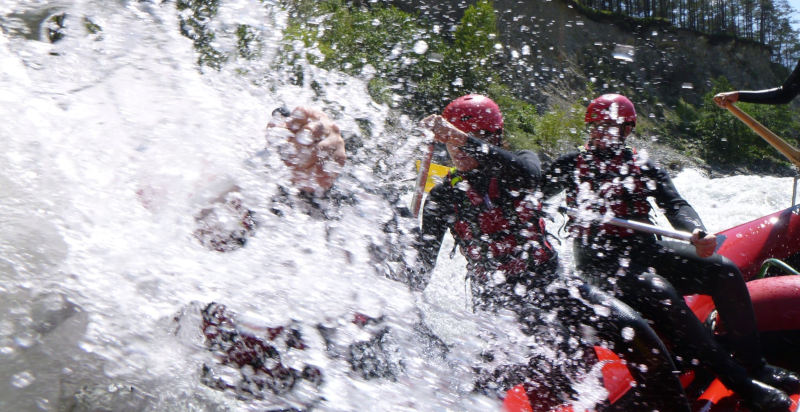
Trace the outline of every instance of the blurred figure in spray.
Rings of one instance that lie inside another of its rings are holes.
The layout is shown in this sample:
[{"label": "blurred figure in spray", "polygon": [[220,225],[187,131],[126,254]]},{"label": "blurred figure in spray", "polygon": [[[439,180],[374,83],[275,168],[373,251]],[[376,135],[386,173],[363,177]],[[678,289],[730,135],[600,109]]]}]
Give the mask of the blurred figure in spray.
[{"label": "blurred figure in spray", "polygon": [[[729,259],[715,253],[716,240],[714,235],[707,233],[697,213],[678,193],[666,172],[624,144],[636,125],[636,114],[633,102],[620,94],[607,94],[594,99],[588,106],[585,117],[590,136],[584,149],[557,158],[544,173],[543,190],[546,198],[565,190],[568,206],[597,215],[612,215],[619,218],[650,223],[651,206],[647,199],[652,196],[675,228],[693,233],[691,244],[659,240],[655,236],[608,224],[585,222],[571,218],[575,261],[584,276],[602,288],[608,290],[652,321],[682,359],[697,359],[715,373],[725,385],[738,393],[756,410],[787,410],[791,401],[782,390],[795,391],[800,385],[800,379],[793,373],[767,364],[762,355],[758,332],[748,290],[740,271]],[[697,293],[711,295],[727,331],[727,338],[734,350],[736,361],[686,305],[682,295]]]},{"label": "blurred figure in spray", "polygon": [[[266,127],[277,130],[276,136],[286,136],[285,142],[277,142],[282,160],[291,170],[292,178],[291,183],[302,192],[319,197],[323,196],[330,190],[339,174],[339,171],[346,161],[345,144],[338,126],[323,112],[317,109],[299,106],[290,112],[284,108],[276,109],[273,113],[273,117]],[[281,133],[280,129],[284,129],[285,133]]]},{"label": "blurred figure in spray", "polygon": [[[383,317],[354,312],[345,314],[327,314],[324,321],[316,325],[297,322],[274,324],[267,320],[236,313],[221,303],[214,302],[207,304],[193,303],[175,317],[179,329],[194,330],[199,322],[205,347],[215,354],[216,362],[204,364],[201,380],[210,387],[234,391],[238,396],[256,399],[271,399],[310,408],[321,401],[319,387],[326,378],[322,366],[313,360],[321,350],[331,358],[346,360],[356,375],[364,379],[381,378],[394,379],[400,370],[388,326]],[[322,111],[307,107],[297,107],[290,111],[285,108],[275,109],[267,126],[267,150],[276,152],[289,171],[289,181],[278,182],[278,193],[270,201],[271,212],[280,217],[293,213],[307,214],[324,226],[327,249],[344,250],[345,233],[337,229],[336,221],[340,219],[339,206],[355,202],[345,189],[336,189],[335,184],[346,161],[345,144],[338,126]],[[196,218],[199,226],[194,235],[205,247],[218,252],[232,252],[244,246],[257,227],[256,215],[243,204],[241,190],[235,186],[218,197],[212,207],[203,210]],[[291,223],[287,223],[287,230],[293,230]]]},{"label": "blurred figure in spray", "polygon": [[[575,393],[572,387],[577,377],[597,362],[591,348],[596,345],[610,347],[628,362],[637,382],[623,402],[606,401],[597,407],[603,410],[657,409],[662,410],[688,410],[688,405],[674,370],[674,366],[661,342],[645,322],[625,304],[576,279],[560,272],[556,251],[550,243],[539,194],[540,164],[535,152],[507,150],[503,132],[503,117],[497,104],[486,96],[472,94],[457,98],[446,107],[441,115],[430,115],[421,124],[433,132],[435,140],[445,144],[455,167],[431,192],[424,206],[418,247],[420,261],[405,279],[413,289],[424,290],[437,258],[444,234],[449,229],[466,261],[474,308],[487,311],[509,310],[516,314],[524,333],[545,341],[557,352],[553,360],[533,356],[526,365],[505,365],[485,375],[477,384],[477,390],[505,395],[504,391],[523,383],[537,411],[573,401]],[[634,332],[629,338],[623,338],[625,329]]]},{"label": "blurred figure in spray", "polygon": [[[299,106],[291,111],[283,107],[274,110],[267,126],[268,149],[277,150],[283,162],[289,169],[291,177],[290,186],[296,189],[301,201],[293,202],[286,185],[279,185],[280,194],[274,203],[273,212],[280,215],[283,208],[302,207],[310,213],[325,213],[330,199],[333,203],[341,200],[341,196],[332,195],[331,190],[346,160],[345,145],[338,126],[323,112],[314,108]],[[195,218],[198,226],[193,235],[206,247],[219,252],[228,252],[243,247],[256,230],[257,222],[253,212],[245,206],[239,188],[235,186],[220,195],[211,207],[203,209]]]}]

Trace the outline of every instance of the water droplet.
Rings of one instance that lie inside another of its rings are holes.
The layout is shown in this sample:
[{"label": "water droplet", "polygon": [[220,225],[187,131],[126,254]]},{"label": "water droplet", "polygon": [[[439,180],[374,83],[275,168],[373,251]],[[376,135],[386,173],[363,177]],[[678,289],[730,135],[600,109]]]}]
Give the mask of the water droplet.
[{"label": "water droplet", "polygon": [[632,327],[624,327],[621,332],[622,337],[627,341],[631,341],[634,337],[635,336],[635,332]]},{"label": "water droplet", "polygon": [[303,131],[298,132],[295,136],[295,138],[298,144],[305,145],[309,145],[313,143],[314,141],[312,135],[310,131],[306,129],[301,130]]},{"label": "water droplet", "polygon": [[423,40],[419,40],[414,44],[413,49],[413,51],[417,54],[424,54],[428,49],[428,44]]},{"label": "water droplet", "polygon": [[629,45],[616,44],[613,52],[612,53],[613,58],[624,61],[629,62],[633,62],[634,58],[635,50],[633,46]]},{"label": "water droplet", "polygon": [[443,60],[443,55],[439,53],[433,53],[428,56],[428,61],[436,63],[441,63]]},{"label": "water droplet", "polygon": [[28,348],[33,346],[37,341],[37,335],[34,334],[28,331],[23,332],[18,334],[14,337],[14,342],[19,346],[23,348]]},{"label": "water droplet", "polygon": [[21,389],[27,387],[35,381],[35,377],[30,371],[24,371],[19,373],[12,376],[11,383],[15,387]]}]

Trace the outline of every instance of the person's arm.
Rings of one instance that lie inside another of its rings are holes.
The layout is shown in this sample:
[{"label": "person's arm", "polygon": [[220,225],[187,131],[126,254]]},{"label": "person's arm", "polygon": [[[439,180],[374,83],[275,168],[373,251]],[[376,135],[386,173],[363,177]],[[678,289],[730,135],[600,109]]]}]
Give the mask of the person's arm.
[{"label": "person's arm", "polygon": [[572,153],[563,155],[556,159],[550,166],[546,168],[542,175],[540,187],[545,199],[555,196],[568,188],[570,184],[573,184],[575,177],[574,173],[576,168],[577,153]]},{"label": "person's arm", "polygon": [[697,212],[678,192],[667,172],[648,161],[644,167],[648,176],[656,182],[655,200],[659,207],[663,209],[666,217],[675,229],[691,232],[693,236],[690,242],[695,246],[698,256],[703,257],[711,256],[716,248],[716,236],[708,233]]},{"label": "person's arm", "polygon": [[642,168],[645,172],[645,176],[653,180],[655,184],[656,188],[654,195],[657,204],[663,210],[666,217],[675,229],[691,232],[696,229],[705,230],[703,223],[696,211],[679,193],[675,187],[668,173],[648,160]]},{"label": "person's arm", "polygon": [[715,103],[724,108],[729,103],[733,103],[739,101],[750,103],[765,104],[787,104],[797,96],[800,92],[800,60],[792,72],[780,87],[755,91],[734,91],[717,94],[714,98]]},{"label": "person's arm", "polygon": [[538,157],[534,152],[526,150],[514,152],[490,144],[470,135],[462,147],[463,151],[478,160],[481,165],[481,169],[494,176],[501,176],[509,181],[517,182],[521,187],[534,188],[538,185],[542,175],[540,162]]},{"label": "person's arm", "polygon": [[290,112],[284,108],[273,110],[273,118],[268,124],[268,143],[277,146],[282,159],[292,172],[292,183],[302,191],[319,196],[324,195],[332,186],[346,160],[345,145],[338,126],[323,112],[313,108],[299,106]]}]

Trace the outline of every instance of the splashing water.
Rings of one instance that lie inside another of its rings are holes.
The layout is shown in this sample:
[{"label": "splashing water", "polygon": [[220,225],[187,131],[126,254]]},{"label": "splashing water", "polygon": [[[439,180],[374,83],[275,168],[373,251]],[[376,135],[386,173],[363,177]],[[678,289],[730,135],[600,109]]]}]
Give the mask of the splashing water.
[{"label": "splashing water", "polygon": [[[0,409],[5,410],[248,410],[275,407],[266,400],[244,400],[201,384],[198,374],[212,355],[203,348],[200,330],[176,330],[174,315],[217,300],[259,323],[270,325],[331,323],[352,312],[389,318],[404,360],[402,373],[393,380],[366,381],[353,376],[348,365],[313,352],[310,356],[326,367],[320,409],[336,410],[434,410],[498,410],[497,402],[471,393],[471,362],[486,345],[478,330],[486,326],[470,315],[463,281],[463,260],[443,257],[430,287],[420,296],[380,275],[369,249],[387,236],[380,227],[392,217],[392,208],[410,194],[414,176],[411,164],[425,146],[412,121],[370,101],[364,80],[303,65],[302,70],[317,84],[292,85],[290,68],[275,64],[286,15],[269,2],[227,1],[219,12],[219,34],[245,23],[257,28],[266,46],[259,60],[231,62],[219,71],[198,69],[192,41],[180,35],[175,5],[144,2],[6,2],[0,8],[0,105],[5,115],[0,130],[4,145],[0,155],[0,219]],[[265,127],[273,108],[280,106],[313,105],[330,112],[348,141],[348,164],[340,180],[358,202],[342,207],[340,219],[329,221],[290,211],[280,218],[270,208],[288,174],[278,158],[265,149]],[[724,185],[687,170],[675,182],[713,229],[721,229],[782,207],[789,180],[741,176]],[[193,237],[198,213],[233,191],[258,219],[258,227],[243,248],[229,253],[210,252]],[[429,356],[412,331],[420,318],[453,349],[447,358]],[[47,42],[53,15],[63,14],[60,41]],[[501,319],[496,327],[510,335],[505,346],[528,344],[529,337],[515,336]],[[221,34],[217,46],[223,49],[236,47]],[[103,28],[90,31],[88,22]],[[420,42],[414,51],[425,53]]]}]

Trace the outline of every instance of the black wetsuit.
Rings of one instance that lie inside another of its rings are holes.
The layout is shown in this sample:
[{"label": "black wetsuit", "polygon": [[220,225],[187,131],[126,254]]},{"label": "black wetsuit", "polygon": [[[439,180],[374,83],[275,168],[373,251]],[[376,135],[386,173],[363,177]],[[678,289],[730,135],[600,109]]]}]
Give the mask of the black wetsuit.
[{"label": "black wetsuit", "polygon": [[780,87],[756,91],[738,91],[738,101],[750,103],[767,104],[787,104],[797,96],[800,92],[800,60],[793,71]]},{"label": "black wetsuit", "polygon": [[[479,161],[480,167],[468,172],[453,172],[432,190],[425,204],[419,250],[423,268],[409,282],[421,290],[427,283],[427,274],[435,264],[444,233],[449,229],[468,264],[474,306],[484,309],[508,309],[516,313],[525,333],[540,337],[558,351],[557,360],[532,358],[529,365],[504,368],[484,377],[478,384],[478,391],[493,386],[503,391],[522,381],[548,383],[556,397],[542,402],[561,402],[560,395],[572,393],[570,376],[596,363],[590,348],[594,345],[608,345],[631,364],[647,366],[630,368],[638,384],[628,404],[600,405],[602,410],[630,410],[632,406],[663,410],[688,410],[688,404],[682,402],[683,392],[674,373],[674,367],[661,342],[638,314],[620,301],[577,279],[571,282],[559,274],[556,254],[547,241],[542,212],[534,194],[541,174],[539,161],[534,153],[527,151],[513,153],[471,138],[462,149]],[[570,284],[577,289],[579,297],[570,293]],[[626,337],[625,330],[634,331],[633,338]]]},{"label": "black wetsuit", "polygon": [[[654,322],[654,328],[673,345],[674,351],[686,361],[698,359],[719,375],[742,378],[743,369],[734,363],[685,303],[683,294],[711,294],[740,362],[746,366],[757,367],[761,362],[761,353],[755,319],[748,290],[740,271],[729,259],[717,254],[707,258],[698,258],[694,246],[686,243],[657,240],[655,236],[613,228],[608,225],[586,224],[572,221],[576,265],[585,277],[616,296]],[[620,218],[649,222],[647,211],[642,208],[645,197],[652,197],[676,229],[690,231],[697,229],[705,230],[695,210],[679,195],[667,173],[649,161],[642,161],[628,148],[615,153],[580,151],[562,156],[549,166],[543,176],[543,191],[546,198],[566,190],[568,204],[602,213],[611,212]]]}]

